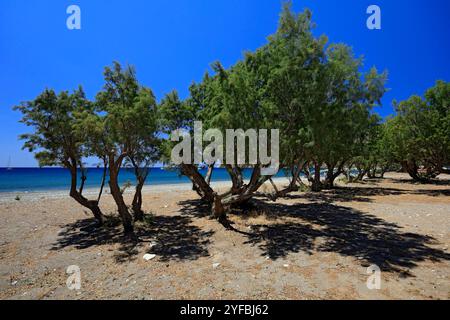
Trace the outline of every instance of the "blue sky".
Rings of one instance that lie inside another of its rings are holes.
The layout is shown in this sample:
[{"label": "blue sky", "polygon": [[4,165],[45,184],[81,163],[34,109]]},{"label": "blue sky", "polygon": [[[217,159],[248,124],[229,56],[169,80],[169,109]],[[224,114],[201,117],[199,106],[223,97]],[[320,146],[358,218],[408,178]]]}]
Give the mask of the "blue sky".
[{"label": "blue sky", "polygon": [[[0,0],[0,167],[5,166],[10,155],[14,166],[37,166],[32,154],[21,150],[21,142],[16,139],[18,135],[28,130],[17,122],[21,116],[10,108],[22,101],[32,99],[48,86],[58,91],[75,88],[81,83],[90,98],[102,88],[102,69],[114,60],[135,65],[141,82],[152,88],[159,99],[167,92],[177,89],[184,98],[190,83],[201,78],[211,62],[219,60],[226,66],[233,64],[247,50],[253,50],[266,43],[266,37],[275,31],[281,5],[280,0],[174,0],[170,1],[136,0],[123,1],[115,0]],[[450,81],[450,0],[294,0],[294,10],[299,11],[306,7],[312,10],[317,34],[327,34],[331,42],[343,42],[352,45],[356,54],[365,56],[365,68],[375,65],[380,70],[388,69],[390,90],[383,100],[383,107],[377,111],[384,116],[392,113],[392,99],[404,99],[413,94],[421,94],[438,79]],[[378,5],[382,12],[382,30],[368,30],[366,26],[366,8],[372,4]],[[66,26],[66,8],[74,3],[81,8],[82,30],[68,30]]]}]

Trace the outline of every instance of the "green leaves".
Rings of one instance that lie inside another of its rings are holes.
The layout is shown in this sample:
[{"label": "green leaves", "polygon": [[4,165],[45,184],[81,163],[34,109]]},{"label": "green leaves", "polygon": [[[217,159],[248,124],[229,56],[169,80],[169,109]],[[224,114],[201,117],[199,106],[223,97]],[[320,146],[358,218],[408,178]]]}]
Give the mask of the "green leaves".
[{"label": "green leaves", "polygon": [[64,166],[70,161],[75,161],[86,155],[82,146],[84,142],[84,137],[76,127],[78,120],[78,115],[88,112],[93,108],[92,104],[87,100],[81,87],[71,94],[67,92],[62,92],[58,95],[52,90],[47,89],[34,100],[23,103],[13,109],[22,112],[23,116],[21,122],[34,129],[32,133],[21,135],[20,137],[24,142],[24,147],[31,152],[36,152],[36,158],[41,166],[59,165]]},{"label": "green leaves", "polygon": [[203,121],[203,128],[235,129],[268,128],[280,129],[281,137],[281,161],[288,166],[301,160],[336,162],[362,155],[362,146],[368,138],[371,119],[371,111],[374,106],[378,105],[385,91],[386,73],[379,74],[375,68],[366,73],[361,73],[362,59],[355,57],[350,47],[343,44],[327,44],[327,36],[315,37],[312,32],[314,25],[311,12],[307,10],[299,14],[293,12],[288,2],[283,8],[276,33],[270,36],[266,44],[254,52],[247,52],[242,60],[227,69],[218,62],[212,63],[213,75],[206,74],[202,82],[193,84],[190,88],[190,95],[185,101],[181,101],[175,91],[165,96],[160,105],[164,126],[168,129],[184,128],[191,131],[194,121]]},{"label": "green leaves", "polygon": [[137,161],[155,157],[155,146],[159,144],[159,140],[157,136],[159,125],[158,109],[155,97],[151,89],[141,86],[138,82],[134,68],[130,66],[123,68],[118,62],[114,62],[112,67],[106,67],[104,72],[105,82],[103,90],[97,94],[95,104],[97,113],[90,118],[86,118],[86,124],[91,130],[89,135],[93,145],[104,145],[104,150],[99,152],[105,152],[110,155],[112,154],[117,158],[124,155],[131,156]]},{"label": "green leaves", "polygon": [[449,84],[441,80],[422,97],[416,96],[395,105],[397,116],[382,123],[372,110],[379,105],[386,90],[387,72],[379,73],[375,66],[367,72],[362,72],[363,59],[355,56],[351,48],[344,44],[329,44],[326,36],[315,37],[312,31],[314,27],[311,12],[293,13],[289,2],[283,8],[276,32],[268,38],[267,43],[253,52],[247,52],[242,59],[228,69],[216,61],[212,66],[212,74],[206,73],[202,81],[191,85],[189,98],[182,100],[176,91],[168,93],[158,104],[152,91],[138,83],[135,69],[130,66],[122,67],[117,61],[104,70],[105,86],[92,103],[87,100],[81,87],[72,93],[64,92],[57,94],[52,90],[46,90],[34,100],[23,103],[15,108],[23,113],[22,122],[35,129],[31,133],[22,135],[24,147],[35,154],[42,165],[63,165],[70,159],[79,160],[88,156],[132,157],[139,163],[156,160],[162,153],[168,155],[172,143],[166,139],[168,133],[180,128],[192,131],[194,121],[202,121],[204,130],[211,128],[226,129],[281,129],[280,154],[283,166],[290,166],[302,160],[320,163],[334,164],[346,162],[369,166],[396,161],[411,161],[436,170],[449,162],[450,146]]},{"label": "green leaves", "polygon": [[443,166],[450,162],[450,94],[450,84],[443,81],[437,81],[434,87],[430,88],[425,94],[424,98],[416,95],[412,96],[408,99],[399,103],[395,103],[397,114],[395,118],[388,122],[391,144],[391,154],[399,161],[407,161],[415,163],[418,166],[422,165],[427,170],[433,172],[440,172]]}]

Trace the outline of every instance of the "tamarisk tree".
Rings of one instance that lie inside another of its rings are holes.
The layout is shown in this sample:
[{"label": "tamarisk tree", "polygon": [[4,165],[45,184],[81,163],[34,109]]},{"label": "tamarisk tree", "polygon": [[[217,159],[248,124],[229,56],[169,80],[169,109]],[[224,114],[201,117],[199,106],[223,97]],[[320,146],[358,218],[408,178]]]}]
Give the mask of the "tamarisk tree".
[{"label": "tamarisk tree", "polygon": [[[92,136],[103,141],[105,155],[108,161],[110,190],[115,201],[126,233],[131,233],[133,229],[133,219],[125,202],[119,184],[119,173],[128,158],[135,171],[137,182],[135,194],[132,206],[135,220],[142,220],[143,216],[142,209],[142,188],[148,175],[148,166],[154,159],[157,146],[157,115],[155,98],[151,90],[138,84],[134,68],[130,66],[123,69],[119,63],[115,62],[111,68],[107,67],[104,72],[105,82],[104,88],[96,97],[97,114],[95,116],[96,126],[102,130],[92,131]],[[100,136],[95,137],[95,133]]]},{"label": "tamarisk tree", "polygon": [[132,130],[133,138],[135,142],[128,155],[127,159],[127,163],[133,170],[136,180],[135,192],[132,203],[132,207],[135,219],[142,221],[144,216],[142,208],[142,190],[149,174],[151,166],[160,159],[161,154],[160,150],[161,140],[157,134],[159,126],[159,119],[156,100],[151,90],[147,88],[143,88],[136,99],[135,103],[136,113],[143,115],[138,119],[139,123],[133,123]]},{"label": "tamarisk tree", "polygon": [[[379,104],[385,90],[386,73],[379,74],[375,68],[366,73],[361,72],[362,60],[354,57],[352,50],[344,44],[328,44],[325,36],[315,37],[312,32],[314,25],[311,12],[307,10],[299,14],[293,13],[289,2],[283,8],[277,32],[269,38],[269,43],[256,51],[252,58],[251,67],[257,68],[258,82],[264,84],[260,90],[264,104],[268,106],[276,126],[280,128],[281,140],[281,165],[290,173],[291,183],[286,190],[276,192],[281,196],[295,189],[300,182],[299,175],[303,172],[308,178],[314,191],[333,187],[334,181],[344,170],[354,155],[361,134],[365,135],[371,119],[371,109]],[[321,170],[325,165],[327,169],[325,180],[321,180]]]},{"label": "tamarisk tree", "polygon": [[386,132],[386,123],[381,123],[381,119],[377,114],[373,114],[370,118],[366,128],[362,128],[360,132],[355,136],[356,140],[352,153],[352,157],[344,171],[349,182],[361,181],[366,176],[369,178],[376,178],[377,176],[383,178],[386,171],[391,168],[394,161],[389,154],[389,147],[385,138]]},{"label": "tamarisk tree", "polygon": [[84,138],[78,129],[80,115],[93,112],[93,105],[87,100],[81,87],[71,94],[67,92],[56,93],[52,90],[46,90],[34,100],[23,103],[15,108],[23,113],[22,123],[34,129],[34,132],[21,135],[21,139],[25,140],[24,148],[35,154],[40,166],[61,166],[67,168],[71,174],[70,191],[70,196],[80,204],[92,211],[98,225],[103,225],[104,217],[99,207],[99,202],[102,194],[106,171],[103,172],[102,184],[97,199],[89,200],[83,194],[87,171],[83,163],[83,158],[89,155]]},{"label": "tamarisk tree", "polygon": [[315,115],[321,115],[320,106],[325,97],[326,91],[325,72],[325,48],[327,40],[324,36],[316,38],[312,32],[314,25],[311,12],[307,10],[299,14],[292,12],[290,3],[286,3],[281,14],[277,32],[269,37],[269,43],[264,47],[257,50],[255,56],[262,61],[259,69],[266,81],[265,91],[276,122],[276,126],[280,128],[281,140],[280,151],[281,165],[290,175],[290,185],[283,190],[276,191],[275,198],[296,190],[301,182],[300,175],[305,169],[310,161],[314,159],[314,152],[320,144],[315,141],[315,135],[321,136],[314,125]]},{"label": "tamarisk tree", "polygon": [[[216,73],[212,76],[207,74],[201,83],[191,85],[190,90],[191,94],[189,98],[181,102],[176,94],[172,93],[166,96],[161,103],[161,111],[164,115],[169,133],[174,129],[183,129],[190,133],[195,131],[195,121],[203,121],[201,131],[214,128],[219,135],[223,137],[231,133],[226,130],[232,128],[241,129],[227,141],[227,148],[232,148],[232,159],[221,159],[233,183],[229,191],[219,194],[209,184],[210,175],[203,176],[200,172],[200,165],[194,161],[199,151],[193,147],[194,150],[179,167],[181,174],[186,176],[192,181],[194,188],[204,201],[210,204],[213,216],[223,223],[227,224],[226,213],[234,206],[240,205],[251,199],[255,193],[269,177],[262,174],[264,166],[257,161],[251,165],[244,165],[245,159],[237,159],[237,148],[245,148],[245,158],[256,156],[246,146],[246,133],[250,135],[247,129],[260,129],[268,127],[266,109],[261,103],[261,97],[256,79],[249,68],[246,61],[237,64],[228,70],[224,69],[220,63],[214,63],[213,68]],[[225,148],[223,141],[218,141],[213,137],[204,138],[216,144],[216,150]],[[244,183],[243,172],[245,168],[252,169],[251,177],[248,183]],[[240,147],[235,144],[236,139],[242,139]],[[208,163],[211,173],[214,163]],[[171,145],[167,150],[171,150],[173,143]],[[194,145],[194,141],[189,142]]]},{"label": "tamarisk tree", "polygon": [[449,172],[447,167],[450,162],[450,84],[443,81],[437,81],[435,86],[426,91],[424,98],[415,95],[404,101],[394,104],[397,114],[387,122],[386,135],[387,144],[392,156],[414,180],[421,182],[425,182],[444,172]]}]

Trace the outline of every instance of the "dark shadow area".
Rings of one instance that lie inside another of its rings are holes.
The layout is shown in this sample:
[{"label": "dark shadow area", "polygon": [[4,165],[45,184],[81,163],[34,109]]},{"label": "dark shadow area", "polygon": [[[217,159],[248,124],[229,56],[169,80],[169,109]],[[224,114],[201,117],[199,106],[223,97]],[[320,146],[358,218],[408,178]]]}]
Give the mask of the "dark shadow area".
[{"label": "dark shadow area", "polygon": [[[178,203],[181,207],[180,212],[183,216],[192,216],[198,218],[208,218],[213,219],[211,216],[211,207],[205,202],[198,199],[193,200],[185,200]],[[234,227],[234,223],[226,218],[217,220],[222,226],[228,230],[245,235],[250,235],[252,234],[238,229]],[[233,211],[238,211],[242,212],[244,210],[248,210],[252,206],[251,202],[246,205],[241,206],[238,208],[233,208]]]},{"label": "dark shadow area", "polygon": [[429,190],[426,189],[422,190],[416,190],[409,193],[415,194],[433,196],[431,197],[444,196],[450,196],[450,189],[433,190]]},{"label": "dark shadow area", "polygon": [[249,237],[247,243],[256,246],[263,251],[261,254],[275,260],[286,256],[290,253],[303,251],[309,253],[313,251],[328,252],[335,252],[345,256],[351,256],[359,259],[366,265],[376,264],[384,271],[400,273],[404,276],[411,276],[406,269],[414,268],[418,262],[427,260],[434,261],[450,260],[450,254],[438,249],[433,248],[430,246],[437,243],[434,238],[418,234],[402,232],[400,227],[393,223],[389,223],[375,216],[352,209],[328,204],[305,204],[290,206],[279,204],[267,204],[263,205],[265,211],[270,213],[272,219],[276,217],[291,218],[289,222],[254,226],[254,230],[263,230]]},{"label": "dark shadow area", "polygon": [[274,260],[285,257],[292,252],[297,253],[301,251],[311,254],[314,248],[314,242],[316,238],[320,236],[320,232],[316,231],[310,226],[306,224],[287,222],[287,223],[264,225],[259,225],[253,226],[253,230],[259,230],[253,234],[249,234],[248,239],[245,244],[257,245],[260,250],[262,250],[262,255]]},{"label": "dark shadow area", "polygon": [[115,244],[120,244],[120,247],[115,256],[117,262],[124,262],[136,259],[140,247],[155,243],[148,251],[148,253],[156,254],[159,261],[180,260],[194,260],[204,256],[209,256],[208,247],[212,231],[206,232],[195,226],[190,225],[192,221],[189,217],[171,216],[152,216],[145,220],[149,222],[136,224],[135,231],[136,238],[132,239],[124,236],[120,221],[116,218],[110,218],[104,227],[96,228],[94,219],[90,219],[80,220],[65,226],[59,234],[59,238],[52,248],[52,250],[58,250],[67,247],[74,247],[78,249],[86,249],[91,247]]},{"label": "dark shadow area", "polygon": [[[370,196],[410,194],[441,194],[448,190],[405,190],[373,187],[369,188],[359,188],[341,187],[319,193],[302,193],[290,195],[292,199],[298,198],[307,199],[314,203],[308,204],[287,205],[265,201],[261,197],[254,198],[249,206],[242,208],[233,208],[231,215],[236,215],[244,219],[260,214],[265,216],[269,223],[253,226],[254,232],[249,233],[239,232],[245,235],[248,240],[244,243],[256,246],[262,251],[262,255],[274,260],[285,257],[290,253],[303,252],[310,254],[315,251],[328,252],[335,252],[345,256],[351,256],[359,259],[365,265],[377,264],[383,271],[397,272],[404,276],[411,276],[407,269],[414,268],[419,262],[427,260],[432,261],[450,260],[450,254],[431,246],[438,243],[433,237],[401,231],[401,227],[396,224],[388,222],[373,215],[349,208],[330,204],[336,201],[371,201]],[[198,200],[180,201],[182,214],[198,217],[209,217],[209,208]],[[289,221],[277,222],[287,217]]]},{"label": "dark shadow area", "polygon": [[313,202],[323,202],[327,203],[340,202],[349,202],[353,201],[360,202],[370,202],[374,201],[369,197],[378,196],[399,195],[405,193],[406,191],[398,189],[389,188],[369,187],[336,187],[329,190],[324,190],[320,192],[311,192],[296,194],[292,194],[285,197],[288,199],[306,199]]},{"label": "dark shadow area", "polygon": [[383,178],[378,177],[374,178],[365,178],[363,181],[363,183],[372,184],[378,183],[382,182],[386,180],[386,178]]},{"label": "dark shadow area", "polygon": [[373,202],[372,196],[391,196],[407,194],[414,195],[443,196],[450,196],[450,189],[430,190],[431,189],[409,190],[404,190],[393,188],[371,187],[335,187],[335,188],[315,193],[316,192],[310,192],[290,194],[285,197],[287,199],[305,199],[314,202],[324,202],[330,204],[336,202]]},{"label": "dark shadow area", "polygon": [[395,178],[397,179],[390,178],[390,179],[393,183],[404,184],[424,185],[424,186],[428,185],[445,186],[450,186],[450,179],[438,179],[440,178],[435,179],[431,179],[425,182],[419,182],[412,179],[405,179]]},{"label": "dark shadow area", "polygon": [[206,203],[200,199],[192,199],[190,200],[186,200],[178,202],[181,208],[180,209],[180,213],[183,215],[191,216],[192,217],[201,218],[210,217],[211,213],[211,207]]},{"label": "dark shadow area", "polygon": [[191,219],[187,217],[177,216],[173,217],[169,216],[161,216],[159,217],[155,217],[152,227],[149,231],[152,237],[156,239],[156,245],[149,250],[148,253],[156,254],[160,259],[161,261],[178,260],[195,260],[201,257],[210,256],[207,248],[210,243],[210,238],[214,232],[212,231],[203,231],[198,227],[190,225]]}]

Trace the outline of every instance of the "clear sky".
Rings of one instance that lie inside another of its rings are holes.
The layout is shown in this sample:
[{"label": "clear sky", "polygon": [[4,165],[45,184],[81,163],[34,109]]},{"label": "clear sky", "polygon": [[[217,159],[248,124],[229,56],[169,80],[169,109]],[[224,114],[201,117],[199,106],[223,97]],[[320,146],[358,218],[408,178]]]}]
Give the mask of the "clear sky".
[{"label": "clear sky", "polygon": [[[13,167],[36,166],[33,156],[26,151],[21,151],[21,142],[16,139],[18,135],[28,130],[17,122],[21,115],[10,109],[21,101],[32,99],[48,86],[57,90],[75,89],[81,83],[90,98],[102,87],[102,69],[114,60],[135,65],[141,82],[153,89],[158,99],[171,90],[176,88],[184,98],[190,83],[200,79],[211,63],[219,59],[226,67],[236,62],[245,50],[253,50],[266,43],[266,37],[275,31],[282,1],[275,0],[130,0],[0,0],[0,167],[5,166],[10,155]],[[352,46],[357,55],[365,55],[365,68],[375,65],[380,70],[388,69],[390,90],[383,100],[383,107],[377,111],[384,116],[392,113],[392,99],[402,100],[415,93],[421,94],[439,78],[450,82],[450,0],[294,0],[294,10],[299,11],[306,7],[312,10],[317,34],[327,34],[331,42],[344,42]],[[68,30],[66,26],[66,8],[73,3],[81,8],[81,30]],[[366,8],[374,3],[381,8],[382,30],[368,30]]]}]

